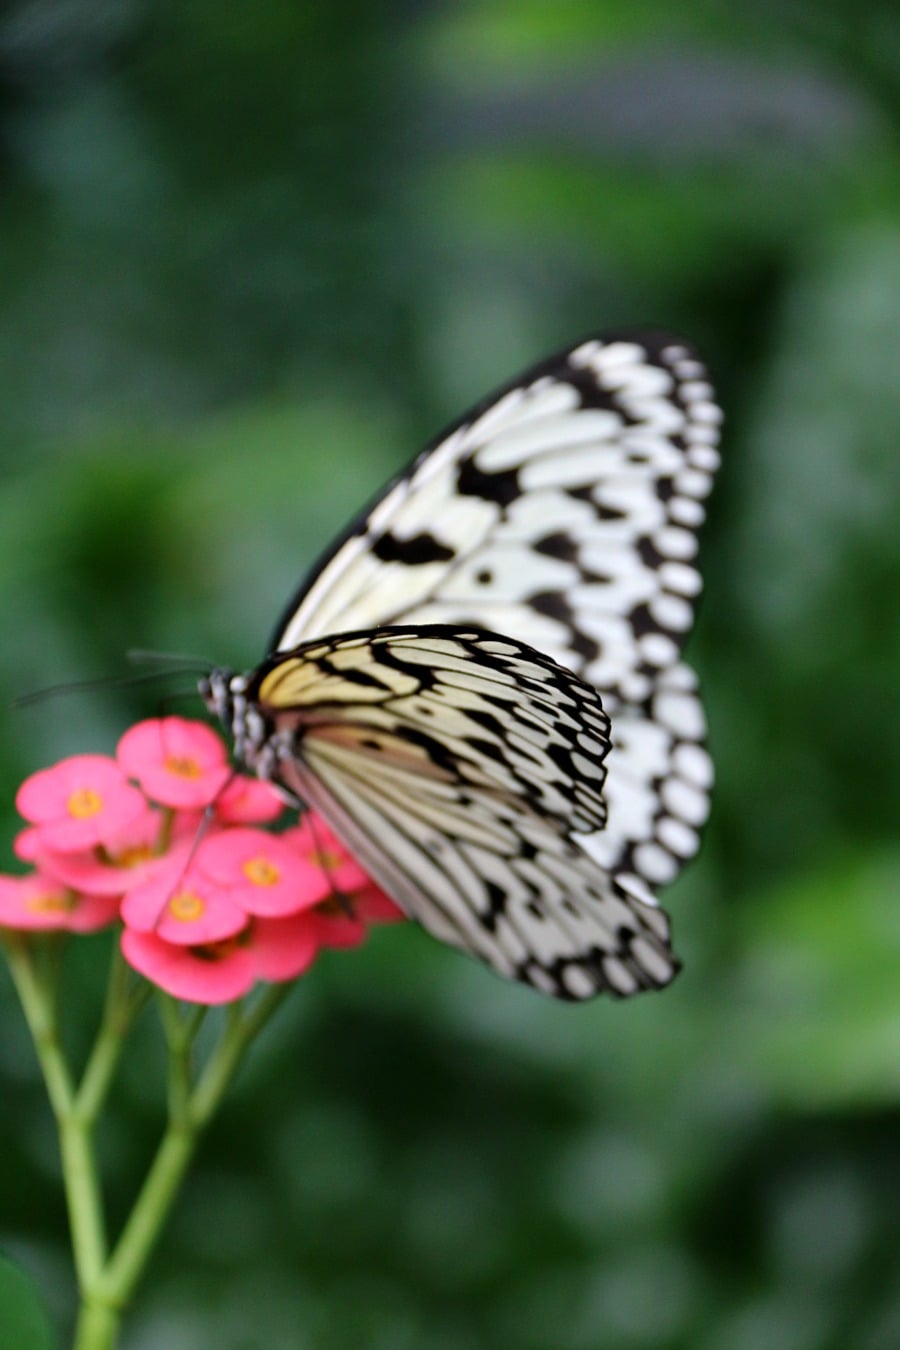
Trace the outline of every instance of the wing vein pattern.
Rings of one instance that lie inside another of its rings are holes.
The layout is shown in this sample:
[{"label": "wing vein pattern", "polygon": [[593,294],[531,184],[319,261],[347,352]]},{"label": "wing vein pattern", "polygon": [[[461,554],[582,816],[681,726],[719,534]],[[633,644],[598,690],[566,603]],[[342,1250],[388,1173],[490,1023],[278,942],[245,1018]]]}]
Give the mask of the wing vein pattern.
[{"label": "wing vein pattern", "polygon": [[604,827],[604,759],[609,748],[609,723],[596,690],[540,652],[507,638],[476,630],[418,626],[388,628],[311,642],[262,666],[249,695],[282,736],[278,776],[342,833],[373,877],[434,935],[477,956],[501,973],[563,998],[584,999],[604,990],[622,996],[668,983],[678,968],[669,946],[667,921],[646,888],[629,887],[598,865],[577,841]]}]

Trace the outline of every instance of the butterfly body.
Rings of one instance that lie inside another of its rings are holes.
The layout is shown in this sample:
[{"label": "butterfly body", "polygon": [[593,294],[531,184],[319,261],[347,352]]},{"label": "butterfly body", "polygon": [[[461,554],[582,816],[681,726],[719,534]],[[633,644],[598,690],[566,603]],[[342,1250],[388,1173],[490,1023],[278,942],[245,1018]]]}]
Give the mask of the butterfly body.
[{"label": "butterfly body", "polygon": [[476,956],[502,974],[563,998],[583,999],[605,990],[618,996],[665,985],[677,971],[666,920],[650,887],[671,879],[696,848],[711,779],[696,681],[679,656],[700,582],[691,560],[716,454],[717,409],[697,357],[666,334],[592,339],[524,374],[436,440],[349,530],[293,601],[260,668],[245,676],[213,671],[201,692],[234,736],[238,759],[320,812],[389,895],[437,937]]}]

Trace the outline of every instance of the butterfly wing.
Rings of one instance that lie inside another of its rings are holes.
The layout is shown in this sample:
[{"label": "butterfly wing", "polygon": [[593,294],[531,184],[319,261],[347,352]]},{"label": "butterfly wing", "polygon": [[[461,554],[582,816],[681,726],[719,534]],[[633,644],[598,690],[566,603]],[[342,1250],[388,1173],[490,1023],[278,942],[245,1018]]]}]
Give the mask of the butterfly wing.
[{"label": "butterfly wing", "polygon": [[320,562],[292,602],[269,647],[285,651],[314,636],[391,624],[470,624],[519,637],[623,702],[638,704],[650,691],[651,673],[673,665],[692,621],[692,601],[700,589],[695,536],[718,457],[715,448],[720,417],[703,367],[686,346],[670,336],[644,334],[639,339],[593,338],[529,370],[470,413],[426,449]]},{"label": "butterfly wing", "polygon": [[385,629],[310,643],[261,667],[248,694],[283,743],[277,776],[316,809],[343,836],[375,880],[433,935],[480,958],[500,973],[560,997],[582,1000],[605,990],[622,996],[668,983],[678,968],[669,946],[667,920],[641,883],[607,873],[578,843],[605,823],[603,760],[609,748],[608,721],[595,690],[542,654],[505,636],[441,627]]},{"label": "butterfly wing", "polygon": [[608,762],[609,820],[592,845],[603,865],[651,884],[669,881],[697,848],[697,830],[708,810],[711,764],[704,749],[705,721],[692,672],[679,660],[701,584],[695,565],[696,536],[715,468],[720,415],[704,367],[685,343],[667,333],[641,332],[592,338],[534,367],[472,410],[426,449],[316,567],[280,622],[270,650],[286,650],[314,636],[393,623],[477,625],[537,647],[600,690],[613,721],[613,749]]}]

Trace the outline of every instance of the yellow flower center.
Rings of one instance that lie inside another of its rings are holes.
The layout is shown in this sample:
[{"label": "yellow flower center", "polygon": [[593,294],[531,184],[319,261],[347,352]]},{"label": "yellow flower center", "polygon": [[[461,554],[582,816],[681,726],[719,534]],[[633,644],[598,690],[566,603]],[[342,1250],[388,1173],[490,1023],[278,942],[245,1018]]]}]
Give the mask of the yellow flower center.
[{"label": "yellow flower center", "polygon": [[263,856],[259,856],[248,860],[242,866],[243,873],[252,884],[265,887],[275,885],[280,879],[280,871],[270,860]]},{"label": "yellow flower center", "polygon": [[195,759],[174,756],[168,756],[165,761],[165,766],[168,771],[176,776],[187,779],[196,779],[202,776],[202,769]]},{"label": "yellow flower center", "polygon": [[203,916],[206,907],[204,900],[194,892],[183,891],[174,895],[169,902],[168,909],[171,916],[180,922],[194,922]]},{"label": "yellow flower center", "polygon": [[88,819],[98,814],[103,809],[103,799],[93,788],[84,787],[78,789],[69,796],[67,803],[67,809],[70,816],[76,819]]},{"label": "yellow flower center", "polygon": [[225,959],[248,944],[251,930],[248,928],[235,936],[215,942],[194,946],[189,949],[198,959],[212,963]]},{"label": "yellow flower center", "polygon": [[26,900],[26,908],[30,911],[37,913],[64,913],[70,911],[73,907],[73,900],[71,896],[49,892],[35,895]]},{"label": "yellow flower center", "polygon": [[319,850],[314,850],[308,854],[308,860],[312,863],[319,866],[326,872],[332,871],[337,869],[344,863],[344,858],[339,854],[333,851]]},{"label": "yellow flower center", "polygon": [[124,868],[134,867],[154,857],[153,849],[147,845],[137,845],[124,849],[117,854],[111,856],[110,861],[116,866]]}]

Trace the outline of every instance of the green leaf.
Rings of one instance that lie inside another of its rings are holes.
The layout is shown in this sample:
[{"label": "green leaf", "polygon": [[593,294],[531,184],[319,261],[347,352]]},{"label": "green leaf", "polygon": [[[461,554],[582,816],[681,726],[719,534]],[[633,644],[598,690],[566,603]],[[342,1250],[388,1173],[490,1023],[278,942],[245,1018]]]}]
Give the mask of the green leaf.
[{"label": "green leaf", "polygon": [[48,1320],[39,1297],[30,1280],[25,1274],[9,1261],[0,1256],[0,1350],[53,1350],[55,1340]]}]

